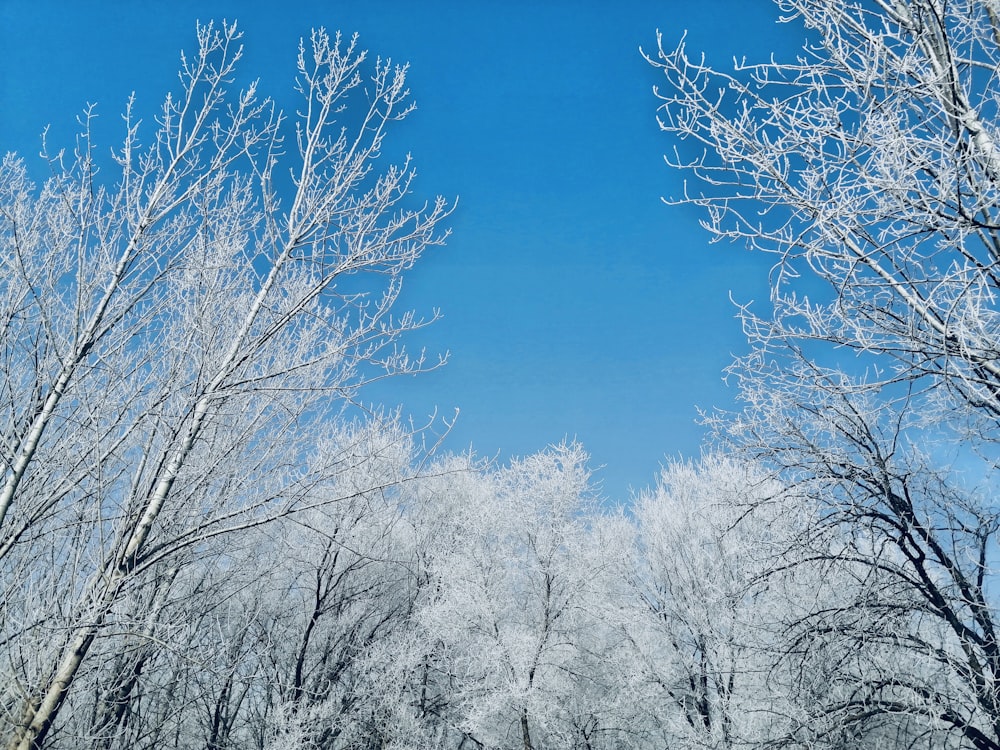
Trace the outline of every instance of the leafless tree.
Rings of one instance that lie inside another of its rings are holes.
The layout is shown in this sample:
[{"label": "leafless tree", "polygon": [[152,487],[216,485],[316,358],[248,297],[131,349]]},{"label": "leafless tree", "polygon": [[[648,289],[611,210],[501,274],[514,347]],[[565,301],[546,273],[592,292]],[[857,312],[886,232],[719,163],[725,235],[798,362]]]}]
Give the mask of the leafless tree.
[{"label": "leafless tree", "polygon": [[775,256],[770,310],[742,309],[752,352],[731,368],[747,405],[743,414],[713,420],[728,441],[764,460],[826,508],[823,525],[853,540],[825,556],[867,593],[826,616],[805,616],[799,642],[836,644],[855,661],[826,662],[842,692],[820,706],[825,738],[838,726],[863,745],[865,728],[905,740],[988,748],[1000,747],[1000,659],[996,601],[991,595],[998,516],[993,492],[1000,409],[998,314],[1000,154],[995,132],[1000,100],[1000,10],[992,0],[832,0],[778,0],[787,20],[804,25],[805,47],[794,62],[741,63],[722,73],[680,47],[660,50],[650,61],[664,72],[660,125],[681,140],[669,162],[695,179],[678,200],[707,208],[706,226],[716,239],[735,239]]},{"label": "leafless tree", "polygon": [[[411,314],[392,315],[403,275],[427,248],[443,241],[444,199],[422,204],[411,197],[412,166],[386,164],[381,154],[389,129],[411,110],[405,67],[368,59],[356,41],[318,31],[300,49],[297,85],[302,97],[293,131],[253,83],[242,92],[230,92],[242,51],[236,26],[199,26],[195,52],[182,58],[179,90],[167,96],[152,128],[140,123],[134,101],[125,109],[125,137],[109,171],[90,139],[87,117],[74,154],[50,153],[51,176],[36,190],[20,160],[8,155],[0,168],[0,410],[3,475],[0,490],[0,640],[4,647],[2,721],[8,748],[40,748],[100,644],[125,631],[152,636],[159,597],[168,596],[174,572],[225,535],[338,499],[336,478],[407,443],[405,432],[373,414],[370,427],[350,428],[348,412],[366,381],[428,367],[422,357],[410,358],[399,343],[405,333],[426,323]],[[380,475],[389,484],[407,479],[408,469]],[[115,721],[113,699],[95,727]],[[379,489],[367,485],[350,489],[351,495]],[[142,651],[128,651],[133,669]],[[107,690],[128,690],[119,679]]]}]

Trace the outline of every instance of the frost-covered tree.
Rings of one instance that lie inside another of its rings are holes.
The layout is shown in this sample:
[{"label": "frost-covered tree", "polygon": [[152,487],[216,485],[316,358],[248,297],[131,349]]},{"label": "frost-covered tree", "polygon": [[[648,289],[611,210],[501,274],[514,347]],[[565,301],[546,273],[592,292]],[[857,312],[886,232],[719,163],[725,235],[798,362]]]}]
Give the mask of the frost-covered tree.
[{"label": "frost-covered tree", "polygon": [[[423,358],[408,359],[399,339],[423,322],[409,314],[391,314],[403,276],[426,248],[444,239],[445,201],[415,202],[410,193],[414,173],[408,162],[389,164],[382,156],[388,131],[411,110],[405,67],[368,59],[355,40],[316,31],[300,51],[297,85],[302,97],[293,129],[255,87],[231,91],[242,51],[236,26],[199,26],[195,51],[182,59],[179,89],[167,95],[158,116],[141,123],[135,101],[126,108],[124,141],[107,164],[85,125],[72,154],[50,153],[48,180],[35,188],[22,161],[8,154],[0,167],[0,382],[0,644],[0,731],[8,748],[39,748],[58,736],[59,712],[90,682],[111,701],[95,708],[94,738],[67,737],[66,744],[104,741],[122,703],[112,696],[130,691],[128,673],[149,662],[138,643],[158,643],[172,624],[160,622],[189,565],[212,553],[217,539],[280,517],[381,489],[380,485],[349,486],[341,479],[407,439],[393,424],[341,430],[360,388],[371,379],[425,368]],[[409,476],[405,468],[377,478],[395,484]],[[119,674],[97,677],[121,659]],[[112,642],[126,650],[109,654]]]},{"label": "frost-covered tree", "polygon": [[490,747],[531,748],[551,746],[575,747],[587,729],[590,716],[575,709],[587,703],[575,698],[588,689],[586,677],[577,667],[587,643],[589,588],[593,572],[580,563],[591,499],[586,453],[576,444],[561,446],[514,462],[505,469],[483,471],[449,489],[445,498],[454,514],[440,554],[431,563],[432,586],[417,618],[428,634],[437,640],[437,661],[450,681],[450,720],[463,738]]},{"label": "frost-covered tree", "polygon": [[777,0],[788,22],[802,24],[806,44],[795,61],[742,64],[724,73],[680,47],[660,50],[650,61],[663,72],[660,125],[680,140],[670,161],[693,178],[681,200],[707,209],[706,226],[716,239],[735,239],[775,256],[770,309],[742,311],[752,352],[732,367],[746,405],[743,414],[716,419],[720,436],[773,468],[823,507],[821,527],[848,541],[816,551],[838,575],[854,579],[854,602],[825,613],[804,613],[796,640],[804,655],[826,653],[809,667],[838,688],[816,702],[811,737],[842,737],[843,745],[923,741],[938,746],[1000,748],[1000,650],[994,582],[997,523],[994,474],[1000,433],[1000,312],[998,308],[1000,152],[996,138],[1000,99],[1000,8],[991,0]]},{"label": "frost-covered tree", "polygon": [[628,594],[620,625],[627,638],[621,651],[633,664],[628,673],[628,689],[642,706],[653,737],[670,747],[731,748],[747,746],[773,738],[775,718],[783,713],[788,696],[770,686],[764,676],[774,667],[771,642],[776,625],[786,612],[787,582],[777,574],[765,581],[766,574],[784,564],[784,546],[800,532],[808,517],[807,506],[790,515],[795,499],[759,469],[732,459],[709,457],[696,464],[674,463],[664,468],[654,488],[636,499],[634,543],[623,573]]}]

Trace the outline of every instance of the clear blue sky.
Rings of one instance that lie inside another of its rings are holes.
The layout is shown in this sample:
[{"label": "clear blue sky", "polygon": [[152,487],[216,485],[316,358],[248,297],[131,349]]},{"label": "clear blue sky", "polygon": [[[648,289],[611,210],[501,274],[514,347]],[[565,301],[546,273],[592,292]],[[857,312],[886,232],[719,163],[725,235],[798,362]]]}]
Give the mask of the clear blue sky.
[{"label": "clear blue sky", "polygon": [[410,85],[419,110],[396,131],[395,146],[412,153],[419,172],[417,193],[461,198],[449,244],[427,256],[410,278],[402,303],[423,313],[439,307],[444,318],[412,342],[433,352],[450,350],[448,367],[421,377],[389,382],[368,395],[416,416],[462,410],[445,446],[503,458],[529,453],[569,436],[588,447],[608,498],[627,499],[627,488],[649,485],[665,456],[698,456],[703,437],[695,407],[733,406],[733,392],[722,382],[722,369],[746,347],[729,298],[766,301],[769,260],[734,246],[709,246],[695,210],[665,206],[660,196],[679,194],[679,178],[662,163],[672,143],[655,125],[657,73],[640,58],[639,46],[653,51],[658,28],[669,43],[688,30],[688,47],[705,50],[711,62],[726,67],[734,56],[762,59],[794,54],[802,35],[797,27],[776,24],[777,12],[769,0],[488,2],[348,1],[278,3],[174,0],[170,2],[0,0],[0,150],[35,156],[42,127],[52,125],[51,138],[70,147],[75,117],[88,101],[97,103],[108,146],[116,145],[122,105],[132,90],[144,106],[155,106],[175,81],[179,50],[192,48],[195,20],[238,19],[244,34],[246,74],[260,77],[262,90],[290,108],[297,41],[314,27],[360,33],[361,44],[375,54],[411,63]]}]

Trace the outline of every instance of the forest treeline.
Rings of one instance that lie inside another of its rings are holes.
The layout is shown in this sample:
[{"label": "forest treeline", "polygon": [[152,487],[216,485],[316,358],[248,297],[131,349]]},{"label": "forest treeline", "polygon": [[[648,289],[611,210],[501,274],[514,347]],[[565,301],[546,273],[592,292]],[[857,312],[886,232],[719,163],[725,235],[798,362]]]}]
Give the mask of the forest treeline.
[{"label": "forest treeline", "polygon": [[769,302],[739,309],[749,350],[730,367],[741,410],[706,414],[711,441],[701,461],[668,463],[651,488],[614,510],[592,481],[583,447],[564,444],[505,465],[430,451],[431,435],[394,414],[363,406],[367,383],[441,365],[406,353],[407,334],[431,322],[394,309],[406,273],[426,249],[444,242],[451,202],[417,198],[409,156],[390,164],[386,139],[412,109],[404,65],[369,57],[354,38],[315,31],[299,52],[297,87],[302,99],[290,122],[253,84],[236,91],[241,37],[233,24],[198,26],[196,49],[182,58],[180,82],[153,119],[126,107],[123,142],[110,156],[93,139],[88,111],[73,151],[45,148],[47,179],[36,185],[28,165],[10,153],[0,166],[0,735],[7,750],[174,747],[212,750],[383,749],[932,748],[1000,750],[1000,649],[996,592],[1000,418],[1000,9],[993,0],[777,0],[787,23],[799,23],[807,40],[798,59],[713,69],[702,56],[660,43],[646,58],[663,75],[656,93],[671,166],[688,177],[681,201],[704,208],[708,233],[774,256]]},{"label": "forest treeline", "polygon": [[[960,682],[960,646],[946,626],[920,611],[892,574],[846,556],[873,550],[822,526],[816,505],[744,463],[721,457],[670,465],[629,515],[600,509],[581,447],[567,444],[496,469],[459,456],[428,465],[423,478],[387,491],[348,493],[410,469],[399,433],[384,436],[384,454],[343,471],[344,498],[200,548],[183,566],[171,560],[122,594],[45,745],[49,747],[364,748],[565,748],[747,747],[789,742],[801,747],[907,747],[930,732],[938,748],[957,730],[922,718],[949,685],[948,705],[977,716],[975,690]],[[73,624],[59,597],[38,597],[14,654],[23,675],[53,647],[52,633]],[[901,708],[861,718],[858,714],[891,697]]]}]

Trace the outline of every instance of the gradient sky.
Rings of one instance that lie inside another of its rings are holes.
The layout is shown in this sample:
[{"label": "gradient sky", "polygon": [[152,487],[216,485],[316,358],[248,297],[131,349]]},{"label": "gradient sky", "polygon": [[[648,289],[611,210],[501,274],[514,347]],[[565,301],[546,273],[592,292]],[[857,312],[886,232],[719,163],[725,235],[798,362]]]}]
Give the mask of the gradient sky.
[{"label": "gradient sky", "polygon": [[440,1],[229,2],[222,0],[151,2],[0,0],[0,149],[26,155],[37,180],[45,177],[38,153],[40,131],[49,124],[51,141],[71,148],[74,120],[88,101],[98,103],[100,135],[109,149],[121,139],[119,112],[133,90],[142,106],[154,107],[175,83],[179,50],[192,48],[195,20],[238,19],[247,47],[243,70],[286,109],[295,108],[292,84],[298,39],[315,27],[359,33],[361,44],[377,55],[411,63],[410,86],[419,109],[395,132],[394,147],[412,153],[419,173],[416,193],[460,198],[448,246],[429,253],[411,275],[401,304],[426,314],[438,307],[444,318],[411,342],[432,352],[451,352],[447,367],[418,377],[388,382],[368,392],[368,399],[402,407],[416,418],[462,410],[445,447],[504,459],[533,452],[567,437],[586,445],[607,498],[626,500],[630,489],[650,485],[665,457],[697,457],[704,439],[695,408],[732,407],[734,394],[723,382],[723,368],[746,347],[730,298],[766,302],[769,259],[735,246],[709,245],[695,209],[665,205],[660,197],[679,194],[681,181],[661,159],[673,144],[656,126],[652,88],[659,78],[638,52],[655,50],[657,28],[670,46],[687,30],[689,49],[702,50],[716,66],[731,66],[733,57],[792,56],[803,36],[798,26],[775,23],[779,13],[769,0],[508,2]]}]

